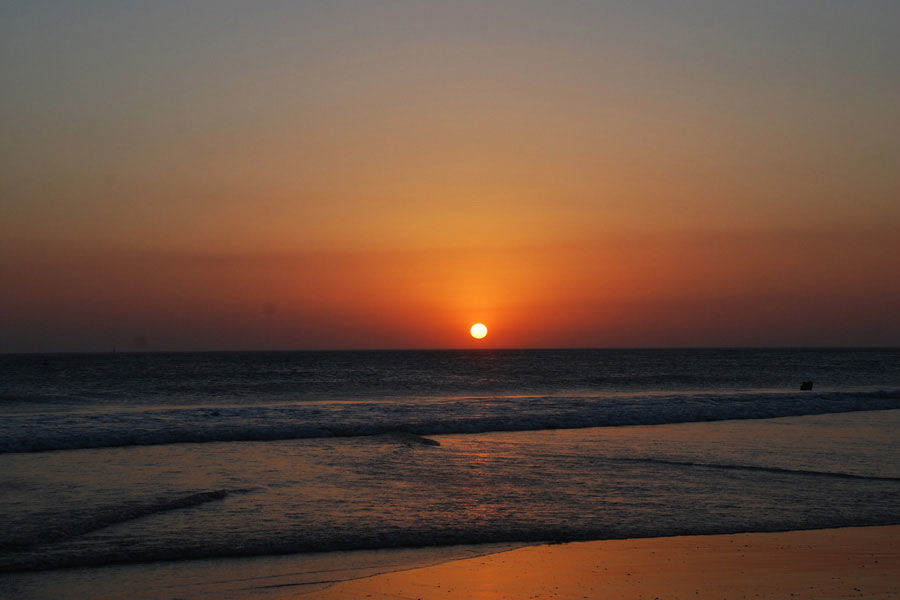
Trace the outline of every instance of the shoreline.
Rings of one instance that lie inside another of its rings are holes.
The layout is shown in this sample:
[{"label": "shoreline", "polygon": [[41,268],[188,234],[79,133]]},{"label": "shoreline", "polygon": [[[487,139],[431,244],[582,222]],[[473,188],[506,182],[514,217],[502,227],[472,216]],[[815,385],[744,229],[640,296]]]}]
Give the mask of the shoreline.
[{"label": "shoreline", "polygon": [[756,599],[831,600],[854,598],[881,600],[900,598],[900,525],[872,526],[757,533],[698,535],[535,544],[500,544],[416,549],[412,548],[164,562],[0,574],[0,590],[24,600],[63,597],[79,600],[155,599],[204,600],[213,596],[233,600],[410,600],[535,600],[539,599],[708,600]]},{"label": "shoreline", "polygon": [[824,600],[853,597],[883,600],[900,597],[900,525],[774,532],[609,540],[528,546],[499,553],[349,580],[307,593],[284,594],[283,598],[338,600],[369,598],[373,600],[421,599],[521,600],[543,598],[615,598],[623,600],[692,598],[696,600],[713,600],[749,598],[791,598],[795,600]]}]

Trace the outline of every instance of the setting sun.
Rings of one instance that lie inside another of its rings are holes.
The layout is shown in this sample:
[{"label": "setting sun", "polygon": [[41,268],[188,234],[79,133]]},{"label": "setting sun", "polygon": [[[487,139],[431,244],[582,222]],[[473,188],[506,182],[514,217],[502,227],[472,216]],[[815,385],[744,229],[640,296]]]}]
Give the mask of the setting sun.
[{"label": "setting sun", "polygon": [[476,339],[480,339],[484,338],[487,334],[487,328],[484,324],[480,323],[475,323],[470,329],[470,333],[472,337]]}]

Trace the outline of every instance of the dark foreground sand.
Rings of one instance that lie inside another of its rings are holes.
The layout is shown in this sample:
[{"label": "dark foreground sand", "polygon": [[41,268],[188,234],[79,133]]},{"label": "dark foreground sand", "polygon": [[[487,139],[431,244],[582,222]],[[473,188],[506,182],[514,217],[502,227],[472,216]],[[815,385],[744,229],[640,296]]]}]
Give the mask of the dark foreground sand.
[{"label": "dark foreground sand", "polygon": [[462,599],[523,600],[559,598],[564,599],[726,600],[775,598],[822,600],[856,598],[900,600],[900,526],[803,531],[588,542],[527,547],[497,554],[343,582],[300,598],[349,599]]}]

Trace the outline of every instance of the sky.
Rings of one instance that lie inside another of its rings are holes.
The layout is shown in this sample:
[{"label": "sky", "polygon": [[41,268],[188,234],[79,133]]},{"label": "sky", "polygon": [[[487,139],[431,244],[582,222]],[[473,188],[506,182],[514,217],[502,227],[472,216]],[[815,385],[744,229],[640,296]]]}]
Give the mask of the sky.
[{"label": "sky", "polygon": [[[231,2],[0,1],[0,352],[146,350],[900,345],[900,3],[893,1],[505,1]],[[487,324],[488,337],[476,342],[467,332],[475,321]]]}]

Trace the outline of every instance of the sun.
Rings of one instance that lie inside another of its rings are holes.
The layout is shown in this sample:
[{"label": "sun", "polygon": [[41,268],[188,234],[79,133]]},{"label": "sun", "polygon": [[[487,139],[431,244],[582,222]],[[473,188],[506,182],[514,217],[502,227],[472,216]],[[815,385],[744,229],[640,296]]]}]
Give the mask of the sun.
[{"label": "sun", "polygon": [[484,338],[487,334],[487,327],[483,324],[479,322],[471,326],[470,331],[471,336],[476,339],[480,339]]}]

